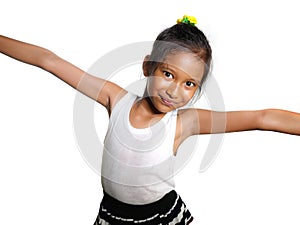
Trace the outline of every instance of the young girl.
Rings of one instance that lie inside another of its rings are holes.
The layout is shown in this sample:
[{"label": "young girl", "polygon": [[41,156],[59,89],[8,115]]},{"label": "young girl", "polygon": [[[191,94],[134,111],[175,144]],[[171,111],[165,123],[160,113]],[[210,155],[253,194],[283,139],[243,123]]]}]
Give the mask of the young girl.
[{"label": "young girl", "polygon": [[184,140],[193,135],[242,131],[258,129],[275,131],[300,135],[300,114],[283,110],[271,109],[252,111],[218,112],[187,107],[200,96],[201,89],[209,73],[212,56],[211,46],[205,36],[195,25],[196,21],[193,17],[185,16],[177,24],[161,32],[154,43],[151,54],[145,56],[143,64],[143,72],[147,79],[146,89],[141,97],[128,92],[116,84],[111,82],[88,74],[46,49],[2,36],[0,36],[0,52],[18,60],[41,68],[53,74],[74,88],[98,102],[106,108],[110,117],[110,122],[105,140],[102,168],[102,181],[104,196],[100,206],[99,214],[94,224],[152,224],[189,224],[194,219],[180,197],[174,189],[175,185],[172,178],[174,162],[178,148]]}]

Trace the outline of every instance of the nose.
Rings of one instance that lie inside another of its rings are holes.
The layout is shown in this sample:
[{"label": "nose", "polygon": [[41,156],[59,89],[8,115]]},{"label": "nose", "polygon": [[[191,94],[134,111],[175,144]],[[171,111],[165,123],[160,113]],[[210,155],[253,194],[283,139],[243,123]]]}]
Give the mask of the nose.
[{"label": "nose", "polygon": [[173,83],[174,84],[169,85],[167,89],[166,90],[166,94],[167,94],[169,98],[174,99],[176,99],[179,91],[179,89],[178,85]]}]

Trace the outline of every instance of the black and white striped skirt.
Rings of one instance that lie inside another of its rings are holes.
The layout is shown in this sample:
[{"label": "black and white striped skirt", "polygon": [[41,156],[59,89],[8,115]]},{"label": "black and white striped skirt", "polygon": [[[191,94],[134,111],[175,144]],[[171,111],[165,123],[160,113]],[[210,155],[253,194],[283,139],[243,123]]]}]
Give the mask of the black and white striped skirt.
[{"label": "black and white striped skirt", "polygon": [[125,203],[119,201],[105,193],[102,201],[100,207],[99,213],[95,222],[94,225],[131,225],[135,224],[144,225],[184,225],[192,223],[193,218],[191,214],[184,203],[179,195],[173,190],[164,196],[163,198],[156,202],[145,205],[132,205]]}]

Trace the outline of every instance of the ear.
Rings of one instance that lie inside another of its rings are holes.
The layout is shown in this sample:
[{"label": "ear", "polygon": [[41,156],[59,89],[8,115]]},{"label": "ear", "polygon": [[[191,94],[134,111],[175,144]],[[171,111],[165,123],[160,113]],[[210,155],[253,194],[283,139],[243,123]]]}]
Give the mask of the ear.
[{"label": "ear", "polygon": [[149,72],[150,67],[149,69],[149,63],[150,55],[146,55],[148,56],[145,56],[143,63],[143,67],[142,65],[144,76],[147,77],[150,75]]}]

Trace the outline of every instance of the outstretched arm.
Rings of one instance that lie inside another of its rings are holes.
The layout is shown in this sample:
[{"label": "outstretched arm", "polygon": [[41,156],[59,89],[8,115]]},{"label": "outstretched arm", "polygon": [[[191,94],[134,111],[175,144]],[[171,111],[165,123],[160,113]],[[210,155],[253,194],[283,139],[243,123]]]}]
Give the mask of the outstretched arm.
[{"label": "outstretched arm", "polygon": [[194,109],[196,110],[191,110],[185,113],[185,117],[189,120],[190,127],[188,136],[198,134],[206,134],[230,132],[235,132],[253,130],[264,130],[280,132],[289,134],[300,135],[300,114],[293,112],[284,110],[276,109],[269,109],[253,111],[243,111],[221,112],[216,112],[208,110]]},{"label": "outstretched arm", "polygon": [[100,103],[104,106],[110,111],[112,106],[116,100],[118,94],[124,90],[115,84],[100,78],[90,75],[68,62],[59,57],[52,52],[44,48],[16,40],[6,37],[0,35],[0,52],[8,56],[25,63],[35,66],[39,67],[53,74],[71,86],[84,94]]},{"label": "outstretched arm", "polygon": [[284,110],[274,109],[268,109],[262,111],[261,120],[259,125],[261,130],[267,130],[274,131],[291,134],[298,135],[300,135],[300,113],[293,112]]}]

